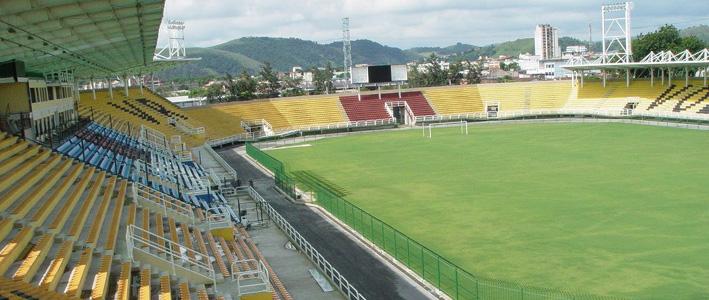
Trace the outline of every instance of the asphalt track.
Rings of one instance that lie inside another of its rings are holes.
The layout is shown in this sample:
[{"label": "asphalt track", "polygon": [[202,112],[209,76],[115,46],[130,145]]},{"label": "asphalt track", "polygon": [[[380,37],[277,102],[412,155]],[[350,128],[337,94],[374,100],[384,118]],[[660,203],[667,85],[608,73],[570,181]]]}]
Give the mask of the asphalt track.
[{"label": "asphalt track", "polygon": [[306,239],[367,299],[432,299],[432,295],[423,290],[403,274],[394,270],[368,249],[340,230],[333,224],[308,206],[292,203],[274,189],[273,179],[258,168],[254,166],[232,149],[224,148],[217,151],[238,173],[242,184],[247,184],[249,180],[253,180],[256,190]]}]

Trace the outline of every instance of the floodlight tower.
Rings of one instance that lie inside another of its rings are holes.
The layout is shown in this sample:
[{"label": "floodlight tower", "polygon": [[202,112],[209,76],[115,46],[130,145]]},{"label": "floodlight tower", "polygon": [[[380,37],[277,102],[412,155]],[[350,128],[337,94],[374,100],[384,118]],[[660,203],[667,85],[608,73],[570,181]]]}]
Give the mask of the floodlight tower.
[{"label": "floodlight tower", "polygon": [[154,60],[169,60],[182,59],[186,58],[186,52],[184,40],[184,31],[185,27],[184,22],[185,21],[169,20],[166,26],[167,31],[168,35],[168,44],[159,51],[155,53]]},{"label": "floodlight tower", "polygon": [[352,62],[351,49],[350,31],[349,26],[349,19],[350,18],[346,17],[342,19],[342,35],[343,33],[342,41],[343,45],[344,65],[346,88],[349,88],[351,81]]},{"label": "floodlight tower", "polygon": [[602,20],[602,63],[627,63],[632,61],[631,13],[633,6],[632,2],[624,2],[622,3],[606,4],[601,7]]}]

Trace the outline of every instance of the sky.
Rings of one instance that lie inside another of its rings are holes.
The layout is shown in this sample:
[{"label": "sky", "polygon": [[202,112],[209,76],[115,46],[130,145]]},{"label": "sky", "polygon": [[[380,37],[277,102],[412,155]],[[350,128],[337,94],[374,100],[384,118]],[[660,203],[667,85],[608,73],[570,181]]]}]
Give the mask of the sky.
[{"label": "sky", "polygon": [[[557,0],[526,1],[520,0],[378,0],[166,0],[164,20],[173,19],[185,21],[185,42],[188,47],[201,47],[212,46],[238,38],[250,36],[293,37],[324,43],[338,41],[342,39],[341,22],[342,17],[350,17],[351,40],[368,39],[387,45],[405,49],[420,46],[447,46],[460,42],[479,46],[521,38],[533,37],[535,24],[546,23],[558,28],[561,36],[570,36],[587,40],[591,23],[594,41],[600,40],[601,17],[600,12],[601,1]],[[672,1],[636,0],[632,13],[632,35],[653,30],[661,25],[669,23],[681,28],[699,24],[709,24],[709,7],[706,0],[678,0]],[[161,32],[159,46],[165,43],[165,33]]]}]

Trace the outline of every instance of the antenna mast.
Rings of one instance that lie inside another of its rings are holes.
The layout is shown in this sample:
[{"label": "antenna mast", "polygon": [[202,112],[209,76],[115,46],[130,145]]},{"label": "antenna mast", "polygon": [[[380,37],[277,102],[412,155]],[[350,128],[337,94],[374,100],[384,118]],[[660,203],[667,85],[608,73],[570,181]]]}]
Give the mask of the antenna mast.
[{"label": "antenna mast", "polygon": [[351,84],[352,57],[351,54],[351,45],[349,23],[349,19],[350,18],[346,17],[342,19],[342,30],[343,38],[342,42],[343,44],[344,66],[345,78],[346,84],[346,88],[349,88]]}]

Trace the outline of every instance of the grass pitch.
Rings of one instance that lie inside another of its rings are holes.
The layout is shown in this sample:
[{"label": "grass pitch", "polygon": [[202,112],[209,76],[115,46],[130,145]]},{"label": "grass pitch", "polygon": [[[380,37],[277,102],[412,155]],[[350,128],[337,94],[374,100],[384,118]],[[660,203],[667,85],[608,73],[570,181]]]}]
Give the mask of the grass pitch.
[{"label": "grass pitch", "polygon": [[472,273],[492,278],[515,281],[534,286],[622,297],[668,299],[709,299],[709,132],[680,129],[620,124],[518,124],[470,126],[470,135],[461,135],[458,128],[434,128],[432,139],[424,138],[419,130],[368,133],[308,142],[313,146],[271,150],[270,154],[286,163],[291,171],[299,171],[328,180],[347,192],[345,198]]}]

